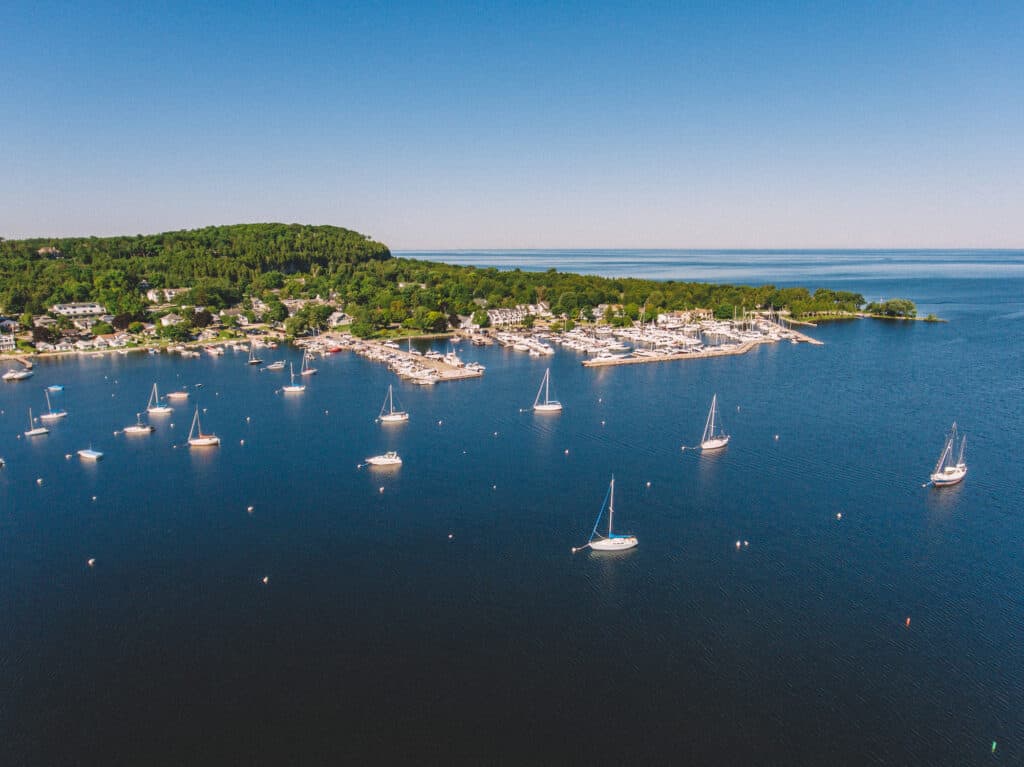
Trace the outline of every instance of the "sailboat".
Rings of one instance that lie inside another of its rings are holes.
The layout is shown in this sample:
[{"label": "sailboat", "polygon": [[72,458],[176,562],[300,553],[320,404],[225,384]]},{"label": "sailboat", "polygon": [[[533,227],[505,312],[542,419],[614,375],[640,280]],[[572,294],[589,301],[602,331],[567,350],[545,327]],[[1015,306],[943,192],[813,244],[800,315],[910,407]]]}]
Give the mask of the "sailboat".
[{"label": "sailboat", "polygon": [[395,396],[392,385],[388,385],[388,395],[384,399],[384,404],[380,406],[380,414],[376,419],[382,423],[399,423],[409,420],[409,414],[403,410],[395,410]]},{"label": "sailboat", "polygon": [[125,434],[151,434],[155,429],[155,427],[147,423],[143,423],[141,416],[141,413],[137,413],[137,423],[127,426],[123,430]]},{"label": "sailboat", "polygon": [[[580,547],[572,548],[573,553],[584,548],[588,547],[596,551],[622,551],[638,546],[638,540],[636,536],[629,534],[614,534],[613,529],[614,503],[614,489],[615,481],[613,476],[611,480],[605,502],[602,506],[589,539],[587,543]],[[606,536],[601,535],[597,530],[606,504],[608,509],[608,531]]]},{"label": "sailboat", "polygon": [[39,418],[42,421],[48,421],[57,420],[66,417],[67,411],[63,409],[54,410],[51,403],[48,390],[43,390],[46,397],[48,412],[41,414]]},{"label": "sailboat", "polygon": [[291,383],[282,387],[282,391],[286,393],[302,393],[306,388],[304,384],[296,384],[293,364],[290,363],[290,371]]},{"label": "sailboat", "polygon": [[310,357],[309,352],[305,351],[303,355],[300,373],[300,375],[304,376],[316,374],[319,371],[308,364]]},{"label": "sailboat", "polygon": [[204,434],[201,429],[199,418],[199,409],[197,405],[190,430],[188,440],[188,444],[195,447],[216,446],[220,444],[220,438],[212,434]]},{"label": "sailboat", "polygon": [[23,433],[26,437],[41,436],[49,433],[49,429],[43,426],[34,427],[35,420],[33,417],[31,408],[29,408],[29,429]]},{"label": "sailboat", "polygon": [[961,438],[957,458],[953,461],[953,453],[956,448],[958,434],[956,422],[954,421],[941,454],[930,477],[931,484],[937,487],[955,485],[963,480],[967,472],[967,466],[964,460],[964,456],[966,441],[966,434]]},{"label": "sailboat", "polygon": [[705,427],[700,444],[701,450],[715,450],[723,448],[728,444],[730,437],[724,433],[717,409],[717,393],[713,397]]},{"label": "sailboat", "polygon": [[[562,409],[562,404],[556,400],[551,400],[549,395],[550,375],[550,367],[546,370],[532,408],[536,412],[560,412]],[[541,399],[543,393],[543,402]]]},{"label": "sailboat", "polygon": [[248,364],[253,365],[261,364],[263,360],[255,355],[255,348],[254,344],[250,341],[249,350]]},{"label": "sailboat", "polygon": [[167,405],[161,405],[156,382],[154,384],[148,401],[146,411],[151,414],[162,415],[173,413],[173,408]]}]

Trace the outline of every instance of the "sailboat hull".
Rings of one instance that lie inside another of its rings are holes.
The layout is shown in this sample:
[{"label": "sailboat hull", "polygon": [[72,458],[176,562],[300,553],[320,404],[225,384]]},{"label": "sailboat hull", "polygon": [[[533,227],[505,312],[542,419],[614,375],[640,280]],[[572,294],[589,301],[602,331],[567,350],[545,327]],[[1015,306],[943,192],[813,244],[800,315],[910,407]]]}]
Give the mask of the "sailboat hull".
[{"label": "sailboat hull", "polygon": [[188,444],[193,447],[204,447],[217,446],[221,443],[219,437],[213,436],[202,436],[188,439]]},{"label": "sailboat hull", "polygon": [[702,450],[707,451],[718,450],[726,447],[729,441],[729,436],[719,437],[702,441],[700,446]]},{"label": "sailboat hull", "polygon": [[934,473],[930,476],[931,483],[937,487],[943,487],[955,485],[959,483],[965,478],[967,472],[967,468],[964,464],[953,467],[949,467],[942,471]]},{"label": "sailboat hull", "polygon": [[635,548],[638,544],[638,539],[634,536],[615,536],[615,537],[598,540],[590,543],[590,548],[599,551],[620,551]]},{"label": "sailboat hull", "polygon": [[137,424],[135,425],[128,426],[123,429],[124,434],[150,434],[155,430],[153,426],[144,424],[141,425]]},{"label": "sailboat hull", "polygon": [[38,418],[42,421],[52,421],[60,419],[66,417],[67,413],[66,411],[53,411],[53,412],[41,414]]},{"label": "sailboat hull", "polygon": [[381,415],[378,420],[382,423],[392,423],[390,424],[407,422],[409,419],[408,413],[402,412],[396,412]]},{"label": "sailboat hull", "polygon": [[561,403],[553,402],[548,403],[539,403],[534,405],[533,408],[534,412],[547,413],[555,413],[563,411]]}]

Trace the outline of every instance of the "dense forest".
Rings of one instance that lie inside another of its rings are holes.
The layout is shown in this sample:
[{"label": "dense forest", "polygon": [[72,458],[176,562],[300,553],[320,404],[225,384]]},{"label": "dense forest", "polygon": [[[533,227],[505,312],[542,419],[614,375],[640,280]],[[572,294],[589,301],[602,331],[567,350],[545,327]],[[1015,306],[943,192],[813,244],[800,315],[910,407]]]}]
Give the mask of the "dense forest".
[{"label": "dense forest", "polygon": [[645,307],[648,318],[662,311],[700,307],[713,309],[718,316],[731,317],[735,311],[763,307],[787,308],[794,314],[855,312],[865,304],[861,294],[824,289],[784,288],[600,277],[555,271],[533,272],[473,268],[393,257],[387,247],[353,231],[335,227],[276,224],[244,224],[130,237],[0,240],[0,309],[8,314],[43,313],[53,303],[93,300],[101,303],[112,313],[143,319],[147,312],[145,288],[191,288],[175,299],[178,303],[218,309],[247,304],[253,296],[272,303],[278,312],[280,299],[322,296],[355,318],[354,329],[363,336],[396,324],[420,330],[442,330],[455,315],[479,315],[480,309],[546,302],[555,315],[589,318],[599,304],[622,305],[611,319],[634,320]]}]

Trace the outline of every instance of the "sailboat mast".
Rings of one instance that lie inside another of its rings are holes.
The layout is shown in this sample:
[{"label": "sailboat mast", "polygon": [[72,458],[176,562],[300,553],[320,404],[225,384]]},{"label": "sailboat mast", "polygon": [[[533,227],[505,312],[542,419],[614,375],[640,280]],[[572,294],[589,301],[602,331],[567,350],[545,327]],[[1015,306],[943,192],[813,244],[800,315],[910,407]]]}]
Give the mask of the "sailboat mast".
[{"label": "sailboat mast", "polygon": [[608,537],[612,538],[613,526],[614,504],[614,485],[615,481],[613,476],[610,483],[609,512],[609,516]]}]

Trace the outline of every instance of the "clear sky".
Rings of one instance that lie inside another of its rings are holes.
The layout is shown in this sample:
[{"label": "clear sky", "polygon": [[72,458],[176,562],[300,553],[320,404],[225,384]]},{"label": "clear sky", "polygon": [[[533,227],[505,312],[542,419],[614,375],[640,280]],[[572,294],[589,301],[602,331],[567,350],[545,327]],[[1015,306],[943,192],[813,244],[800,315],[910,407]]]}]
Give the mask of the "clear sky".
[{"label": "clear sky", "polygon": [[1024,247],[1024,3],[902,2],[785,3],[463,2],[425,3],[9,2],[0,11],[0,236],[128,234],[251,221],[278,221],[341,225],[359,230],[397,249],[555,247]]}]

